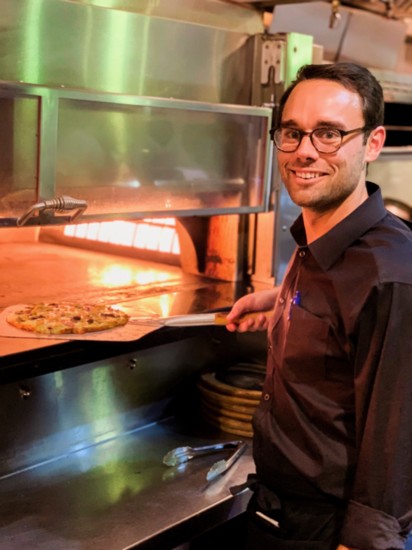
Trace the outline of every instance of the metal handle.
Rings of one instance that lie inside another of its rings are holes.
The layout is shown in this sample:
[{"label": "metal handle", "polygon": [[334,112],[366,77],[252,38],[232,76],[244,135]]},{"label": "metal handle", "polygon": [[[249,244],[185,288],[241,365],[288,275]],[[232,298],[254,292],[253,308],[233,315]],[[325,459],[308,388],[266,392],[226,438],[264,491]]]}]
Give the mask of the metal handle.
[{"label": "metal handle", "polygon": [[208,472],[206,477],[207,481],[211,481],[220,475],[226,472],[238,459],[242,455],[246,448],[246,443],[242,442],[235,452],[226,460],[221,460],[217,462],[212,466]]},{"label": "metal handle", "polygon": [[168,452],[163,459],[163,463],[169,466],[176,466],[192,459],[198,456],[219,452],[234,448],[236,449],[244,442],[240,441],[231,441],[219,443],[196,447],[185,446],[176,448]]},{"label": "metal handle", "polygon": [[17,226],[24,226],[28,220],[33,217],[36,211],[41,212],[47,210],[53,210],[57,212],[62,212],[77,209],[77,212],[69,218],[69,223],[70,223],[86,210],[87,206],[88,206],[86,200],[76,199],[66,196],[61,196],[34,204],[24,215],[17,219]]}]

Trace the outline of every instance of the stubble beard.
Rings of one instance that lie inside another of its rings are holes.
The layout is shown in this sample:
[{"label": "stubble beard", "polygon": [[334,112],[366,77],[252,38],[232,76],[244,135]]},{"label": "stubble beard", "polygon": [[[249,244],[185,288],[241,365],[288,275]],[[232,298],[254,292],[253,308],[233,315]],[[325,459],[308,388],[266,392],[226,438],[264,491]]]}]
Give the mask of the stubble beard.
[{"label": "stubble beard", "polygon": [[314,212],[321,214],[339,207],[354,191],[358,185],[362,177],[362,173],[365,169],[365,164],[360,161],[354,165],[351,171],[343,173],[334,181],[329,183],[326,188],[324,186],[320,188],[315,187],[301,190],[295,190],[288,184],[286,179],[285,185],[292,201],[299,207],[309,209]]},{"label": "stubble beard", "polygon": [[300,207],[305,208],[317,213],[321,214],[337,208],[348,198],[355,188],[355,185],[350,186],[346,186],[333,189],[333,192],[324,194],[312,193],[305,196],[298,192],[291,195],[291,200]]}]

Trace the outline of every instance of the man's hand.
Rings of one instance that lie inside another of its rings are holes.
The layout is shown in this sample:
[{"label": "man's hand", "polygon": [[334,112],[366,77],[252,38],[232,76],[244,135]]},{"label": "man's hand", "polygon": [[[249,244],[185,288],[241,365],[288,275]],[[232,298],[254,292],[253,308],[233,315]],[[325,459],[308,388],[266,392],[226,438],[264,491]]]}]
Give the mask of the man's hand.
[{"label": "man's hand", "polygon": [[236,323],[237,319],[246,313],[272,310],[274,306],[276,298],[279,288],[275,288],[246,295],[237,300],[230,311],[227,316],[227,323],[226,328],[231,332],[251,332],[267,330],[268,324],[268,317],[263,314],[252,317],[240,323]]}]

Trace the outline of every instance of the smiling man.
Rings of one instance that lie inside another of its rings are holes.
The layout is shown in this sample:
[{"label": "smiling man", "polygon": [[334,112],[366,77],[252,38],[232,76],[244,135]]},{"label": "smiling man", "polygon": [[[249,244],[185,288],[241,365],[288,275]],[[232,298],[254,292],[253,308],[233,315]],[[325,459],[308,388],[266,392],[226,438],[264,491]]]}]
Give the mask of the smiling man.
[{"label": "smiling man", "polygon": [[250,478],[253,493],[249,506],[248,549],[339,550],[401,550],[412,527],[412,322],[412,233],[408,227],[385,209],[379,187],[366,181],[367,165],[379,156],[386,137],[383,125],[384,104],[381,86],[367,69],[351,63],[304,66],[280,101],[277,124],[272,131],[281,177],[293,201],[303,210],[290,230],[297,244],[281,287],[245,296],[235,303],[228,317],[233,321],[243,313],[274,308],[269,325],[264,315],[237,325],[229,322],[229,331],[268,330],[268,361],[261,402],[255,413],[253,451],[257,475]]}]

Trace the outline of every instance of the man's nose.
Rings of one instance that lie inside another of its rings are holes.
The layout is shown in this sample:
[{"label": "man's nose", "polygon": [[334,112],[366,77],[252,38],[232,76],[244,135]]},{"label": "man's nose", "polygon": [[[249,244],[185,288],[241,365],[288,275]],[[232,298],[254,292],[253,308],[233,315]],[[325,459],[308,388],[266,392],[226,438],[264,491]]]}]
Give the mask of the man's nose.
[{"label": "man's nose", "polygon": [[296,151],[297,155],[308,157],[319,156],[318,152],[314,146],[310,137],[310,135],[306,134],[304,134],[301,139],[300,143]]}]

